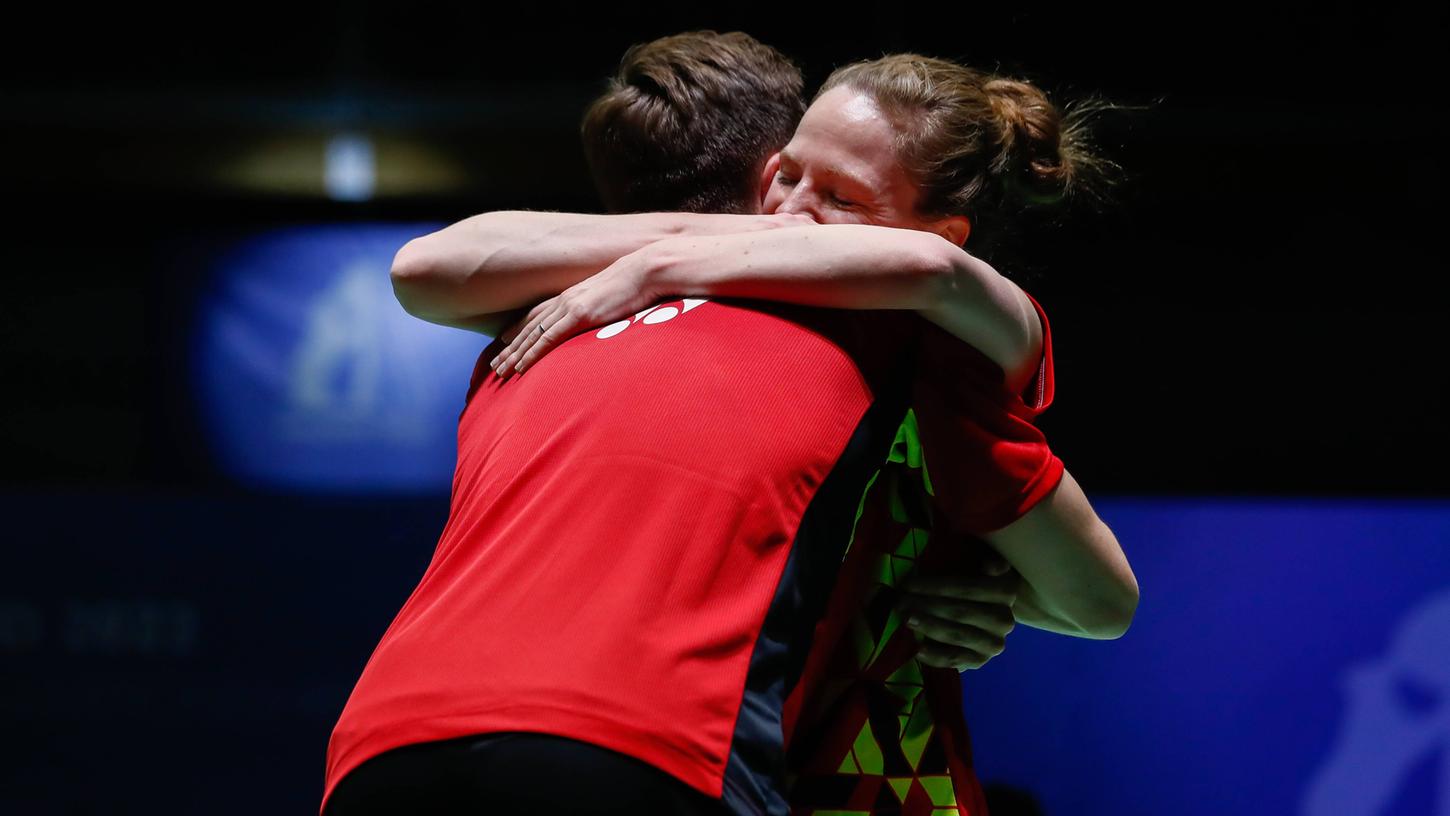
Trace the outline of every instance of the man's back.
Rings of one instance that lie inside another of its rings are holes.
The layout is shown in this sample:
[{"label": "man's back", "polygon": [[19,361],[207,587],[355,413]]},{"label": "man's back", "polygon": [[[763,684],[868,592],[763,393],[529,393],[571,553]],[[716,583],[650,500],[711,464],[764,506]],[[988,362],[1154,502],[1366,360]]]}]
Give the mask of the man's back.
[{"label": "man's back", "polygon": [[498,344],[484,350],[461,420],[451,515],[428,570],[376,650],[346,706],[329,746],[327,791],[363,760],[400,745],[494,731],[540,731],[588,741],[641,759],[742,810],[781,809],[781,711],[832,587],[865,486],[884,460],[905,412],[917,316],[902,311],[843,311],[772,303],[694,299],[665,301],[635,318],[572,337],[519,380],[501,384],[485,364]]}]

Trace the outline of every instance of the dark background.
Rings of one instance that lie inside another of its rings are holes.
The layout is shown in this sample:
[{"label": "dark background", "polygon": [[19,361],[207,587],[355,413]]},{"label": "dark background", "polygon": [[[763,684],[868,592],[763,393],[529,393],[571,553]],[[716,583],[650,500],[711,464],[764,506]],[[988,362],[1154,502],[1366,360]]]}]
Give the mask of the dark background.
[{"label": "dark background", "polygon": [[[1025,11],[984,4],[837,16],[760,7],[716,15],[658,10],[508,13],[483,4],[251,4],[218,17],[154,15],[116,7],[20,17],[4,57],[0,178],[10,203],[0,378],[10,386],[0,414],[6,484],[176,486],[215,480],[171,381],[175,312],[190,282],[165,271],[168,241],[191,232],[301,221],[393,218],[453,221],[492,208],[597,210],[576,137],[579,115],[629,44],[689,28],[744,29],[800,60],[812,90],[836,64],[902,49],[949,57],[1034,80],[1063,102],[1093,93],[1143,109],[1101,118],[1099,145],[1129,172],[1115,205],[1100,213],[1076,211],[1031,238],[1015,266],[1040,272],[1027,283],[1054,321],[1059,400],[1041,424],[1088,489],[1120,493],[1437,494],[1450,488],[1439,328],[1444,290],[1433,245],[1446,176],[1438,56],[1445,31],[1443,10],[1356,3],[1236,4],[1149,10],[1091,4]],[[365,122],[385,155],[389,139],[430,151],[453,168],[447,180],[415,192],[380,178],[378,197],[363,203],[330,202],[316,190],[247,190],[225,175],[255,144],[288,139],[320,149],[321,134],[341,122]]]},{"label": "dark background", "polygon": [[[1142,622],[1113,665],[1155,681],[1200,670],[1203,653],[1184,633],[1220,626],[1217,647],[1233,648],[1269,619],[1281,634],[1262,659],[1327,639],[1360,657],[1383,635],[1343,637],[1332,619],[1295,620],[1296,593],[1341,610],[1355,606],[1359,561],[1398,541],[1395,520],[1328,545],[1336,583],[1293,582],[1343,516],[1311,514],[1361,498],[1449,496],[1439,215],[1446,182],[1443,74],[1444,8],[1346,2],[1177,6],[890,4],[869,15],[779,5],[705,14],[678,10],[356,3],[268,3],[151,13],[127,6],[31,8],[11,13],[0,50],[0,184],[7,206],[0,326],[0,506],[9,521],[0,558],[0,784],[14,813],[315,813],[327,736],[370,650],[423,571],[447,513],[447,495],[287,495],[234,484],[208,449],[183,363],[201,270],[178,255],[188,239],[318,222],[458,220],[481,211],[519,208],[597,211],[577,138],[579,117],[629,44],[692,28],[743,29],[799,60],[812,90],[837,64],[907,49],[1032,79],[1061,102],[1095,94],[1139,109],[1101,119],[1099,146],[1128,171],[1113,207],[1069,212],[1021,246],[1012,266],[1053,319],[1058,400],[1041,421],[1054,447],[1122,535],[1146,586]],[[366,202],[333,202],[322,193],[320,155],[327,136],[346,126],[369,132],[379,151],[378,195]],[[1238,560],[1214,564],[1216,504],[1173,529],[1197,500],[1240,497]],[[1395,601],[1420,594],[1442,574],[1413,566],[1445,534],[1432,526],[1403,568],[1376,586]],[[1255,600],[1283,602],[1260,617],[1237,582],[1266,548],[1297,535]],[[1309,515],[1259,530],[1254,501],[1308,501]],[[1270,699],[1258,678],[1215,649],[1213,664],[1250,699]],[[245,170],[264,149],[296,161],[260,183]],[[1176,581],[1201,619],[1158,609]],[[1087,666],[1108,666],[1099,644],[1072,641]],[[1147,691],[1125,682],[1115,698],[1126,710]],[[1134,528],[1134,495],[1156,501]],[[1043,650],[1042,667],[1062,666],[1060,652]],[[1161,727],[1171,731],[1182,712],[1167,707]],[[1083,713],[1088,703],[1064,697],[1053,703]]]}]

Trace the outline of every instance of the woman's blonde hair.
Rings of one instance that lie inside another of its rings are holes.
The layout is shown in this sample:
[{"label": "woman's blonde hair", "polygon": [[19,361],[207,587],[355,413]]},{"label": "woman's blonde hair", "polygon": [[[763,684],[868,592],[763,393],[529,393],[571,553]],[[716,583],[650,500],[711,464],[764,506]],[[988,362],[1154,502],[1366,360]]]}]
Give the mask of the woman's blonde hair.
[{"label": "woman's blonde hair", "polygon": [[1041,89],[1028,82],[985,72],[945,60],[906,52],[846,65],[833,71],[815,97],[842,85],[870,95],[898,131],[894,146],[897,159],[919,187],[918,214],[922,216],[966,215],[973,224],[968,246],[994,244],[1026,210],[1075,199],[1103,202],[1121,167],[1096,153],[1089,140],[1089,121],[1097,112],[1124,107],[1094,97],[1060,111]]}]

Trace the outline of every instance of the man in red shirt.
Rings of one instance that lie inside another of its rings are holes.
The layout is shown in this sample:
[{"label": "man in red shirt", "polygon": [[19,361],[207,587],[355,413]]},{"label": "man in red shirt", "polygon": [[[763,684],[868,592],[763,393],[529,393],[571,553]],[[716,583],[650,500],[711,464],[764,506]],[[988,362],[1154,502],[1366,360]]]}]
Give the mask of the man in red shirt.
[{"label": "man in red shirt", "polygon": [[[951,510],[990,528],[1012,520],[1057,491],[1062,468],[1026,420],[1051,400],[1050,338],[1036,375],[1033,403],[1014,410],[991,391],[927,385],[903,362],[918,346],[930,364],[968,348],[906,311],[852,311],[702,297],[656,303],[630,319],[560,342],[549,363],[509,386],[484,366],[507,337],[497,338],[481,357],[461,422],[452,511],[432,564],[364,671],[329,746],[328,795],[357,781],[414,747],[516,732],[558,735],[636,758],[739,812],[779,812],[786,696],[795,685],[828,599],[838,571],[861,578],[849,557],[867,548],[844,549],[887,452],[921,463],[911,423],[900,420],[911,399],[924,425],[988,463],[1004,438],[1016,446],[995,464],[1015,470],[1009,490],[951,494]],[[992,362],[970,354],[954,359],[956,373],[992,377]],[[500,317],[459,312],[438,321],[488,326]],[[983,411],[962,424],[945,416],[962,405]],[[395,276],[401,297],[417,276]]]}]

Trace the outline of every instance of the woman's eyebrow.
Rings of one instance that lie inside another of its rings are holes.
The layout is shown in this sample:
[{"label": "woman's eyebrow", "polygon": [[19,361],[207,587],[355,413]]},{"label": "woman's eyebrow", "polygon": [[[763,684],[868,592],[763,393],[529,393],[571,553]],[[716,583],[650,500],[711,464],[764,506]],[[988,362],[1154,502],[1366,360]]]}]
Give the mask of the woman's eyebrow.
[{"label": "woman's eyebrow", "polygon": [[[821,172],[832,177],[843,180],[848,184],[855,187],[860,193],[870,193],[873,188],[866,181],[855,175],[832,165],[825,165],[820,168]],[[799,162],[786,151],[782,149],[781,156],[782,162],[788,162],[793,165],[799,166]]]}]

